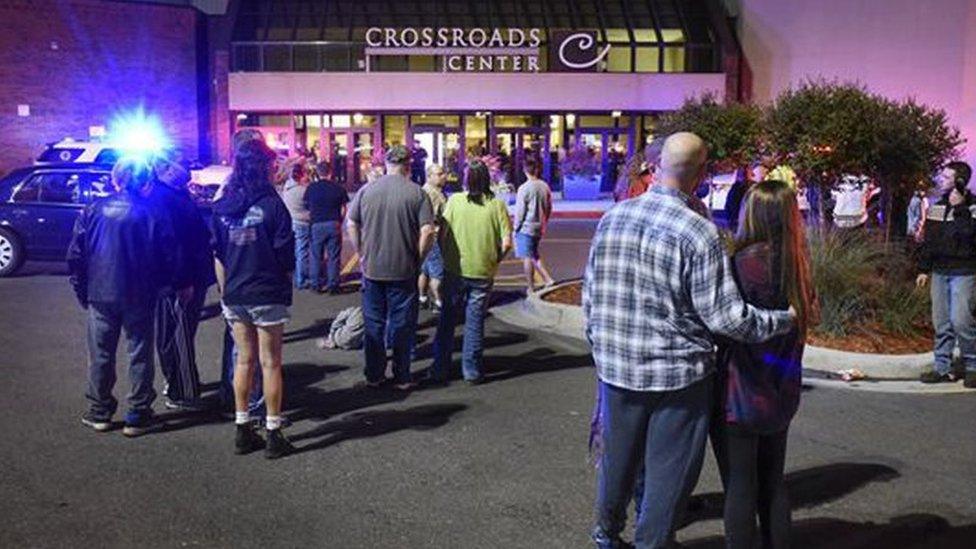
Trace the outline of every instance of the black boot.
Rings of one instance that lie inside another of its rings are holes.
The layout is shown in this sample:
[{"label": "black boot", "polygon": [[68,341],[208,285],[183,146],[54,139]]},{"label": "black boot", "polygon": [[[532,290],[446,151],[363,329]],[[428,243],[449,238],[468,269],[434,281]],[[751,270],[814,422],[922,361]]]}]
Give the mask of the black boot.
[{"label": "black boot", "polygon": [[236,424],[235,449],[235,453],[239,455],[245,455],[265,447],[265,441],[256,433],[252,424],[249,423],[245,424]]},{"label": "black boot", "polygon": [[295,449],[283,434],[280,428],[267,431],[268,442],[265,454],[266,459],[276,459],[287,455],[293,453]]}]

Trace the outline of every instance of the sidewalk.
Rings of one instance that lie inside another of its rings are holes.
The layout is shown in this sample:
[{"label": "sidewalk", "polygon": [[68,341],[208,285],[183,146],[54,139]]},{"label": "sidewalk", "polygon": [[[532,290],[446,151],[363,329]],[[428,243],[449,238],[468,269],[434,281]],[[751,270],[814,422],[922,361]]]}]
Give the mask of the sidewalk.
[{"label": "sidewalk", "polygon": [[[591,201],[578,201],[554,199],[552,219],[598,219],[615,204],[613,200],[609,198],[605,200]],[[515,208],[514,204],[509,204],[508,208],[510,215],[515,215]]]}]

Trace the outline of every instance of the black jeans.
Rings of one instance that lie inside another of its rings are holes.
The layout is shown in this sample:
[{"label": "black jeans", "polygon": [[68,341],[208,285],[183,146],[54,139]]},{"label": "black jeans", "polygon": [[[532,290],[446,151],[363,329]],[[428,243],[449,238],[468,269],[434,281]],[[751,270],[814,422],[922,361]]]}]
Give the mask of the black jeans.
[{"label": "black jeans", "polygon": [[601,383],[604,452],[600,462],[597,503],[598,523],[596,533],[611,538],[623,531],[627,506],[633,497],[637,474],[643,464],[646,485],[635,535],[635,545],[638,549],[667,547],[673,540],[674,531],[683,514],[688,497],[696,485],[701,468],[711,412],[712,375],[680,390],[656,392],[631,391]]},{"label": "black jeans", "polygon": [[762,548],[777,549],[789,547],[791,511],[784,479],[784,472],[787,443],[787,430],[771,435],[753,434],[723,427],[717,430],[712,443],[719,442],[715,449],[719,460],[725,486],[724,525],[728,549],[754,548],[756,533],[756,518],[758,513]]},{"label": "black jeans", "polygon": [[91,303],[89,307],[88,338],[89,356],[89,385],[87,395],[93,415],[99,419],[110,419],[115,412],[118,404],[112,393],[116,380],[116,352],[122,329],[126,333],[131,391],[128,397],[129,409],[125,417],[125,422],[135,422],[152,414],[151,406],[156,396],[153,386],[154,376],[153,351],[153,307],[151,303],[141,307],[99,303]]}]

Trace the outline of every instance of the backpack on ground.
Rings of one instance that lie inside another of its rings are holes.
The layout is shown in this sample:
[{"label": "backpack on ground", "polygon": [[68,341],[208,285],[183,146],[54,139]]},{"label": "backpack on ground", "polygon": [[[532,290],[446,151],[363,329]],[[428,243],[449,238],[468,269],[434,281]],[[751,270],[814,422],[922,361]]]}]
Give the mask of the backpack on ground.
[{"label": "backpack on ground", "polygon": [[363,345],[365,326],[362,307],[350,307],[341,311],[332,323],[328,334],[325,339],[325,347],[334,349],[351,350],[361,349]]}]

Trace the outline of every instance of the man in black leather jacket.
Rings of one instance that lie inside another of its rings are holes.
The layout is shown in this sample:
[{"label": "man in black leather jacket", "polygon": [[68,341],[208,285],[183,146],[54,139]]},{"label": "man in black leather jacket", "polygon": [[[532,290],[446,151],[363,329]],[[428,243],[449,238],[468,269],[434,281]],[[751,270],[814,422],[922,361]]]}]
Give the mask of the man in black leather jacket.
[{"label": "man in black leather jacket", "polygon": [[[165,407],[173,409],[193,409],[198,407],[199,387],[199,375],[195,359],[195,338],[201,312],[209,287],[216,282],[212,250],[210,244],[211,234],[206,222],[187,188],[190,178],[189,172],[177,162],[173,151],[166,151],[156,156],[153,161],[154,183],[149,199],[158,208],[168,215],[175,233],[178,262],[175,271],[175,288],[187,290],[161,293],[156,311],[156,350],[162,373],[166,380]],[[182,309],[183,323],[174,314],[178,306]]]},{"label": "man in black leather jacket", "polygon": [[943,195],[929,210],[923,229],[923,238],[919,253],[919,275],[916,283],[921,287],[931,280],[932,314],[935,331],[934,370],[923,374],[921,380],[927,383],[951,382],[957,379],[952,370],[952,354],[958,343],[966,370],[964,385],[968,388],[976,388],[976,321],[973,316],[976,285],[976,197],[967,189],[972,169],[964,162],[953,162],[948,164],[941,177]]},{"label": "man in black leather jacket", "polygon": [[100,432],[110,430],[118,403],[112,394],[116,379],[116,351],[121,330],[125,329],[130,364],[128,372],[132,388],[128,398],[129,408],[125,415],[124,436],[139,436],[155,428],[152,405],[156,395],[153,388],[153,307],[159,292],[175,283],[173,267],[177,260],[174,234],[168,218],[158,212],[147,198],[152,186],[151,169],[142,161],[122,158],[113,169],[113,182],[120,192],[90,204],[77,221],[67,256],[71,283],[82,307],[88,309],[89,382],[87,396],[92,405],[82,419],[82,423]]}]

